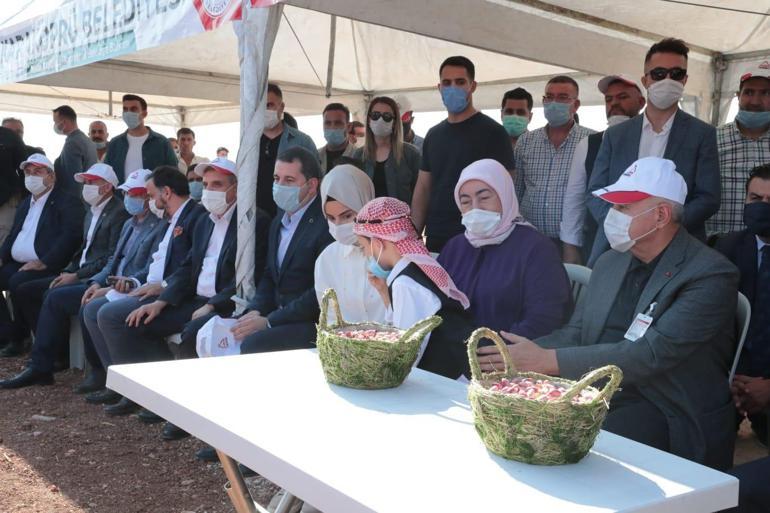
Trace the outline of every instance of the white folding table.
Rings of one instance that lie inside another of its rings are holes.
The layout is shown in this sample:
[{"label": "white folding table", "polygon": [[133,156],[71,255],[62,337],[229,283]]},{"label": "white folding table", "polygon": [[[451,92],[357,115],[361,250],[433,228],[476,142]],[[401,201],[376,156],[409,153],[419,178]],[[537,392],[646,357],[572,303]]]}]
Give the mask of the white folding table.
[{"label": "white folding table", "polygon": [[[533,512],[712,512],[737,505],[738,481],[731,476],[603,431],[590,454],[578,464],[552,467],[534,466],[506,460],[488,452],[475,432],[464,384],[416,369],[399,388],[377,391],[354,390],[326,384],[316,352],[311,349],[250,355],[113,366],[109,370],[107,386],[170,421],[326,513]],[[230,484],[239,479],[231,461],[223,456]]]}]

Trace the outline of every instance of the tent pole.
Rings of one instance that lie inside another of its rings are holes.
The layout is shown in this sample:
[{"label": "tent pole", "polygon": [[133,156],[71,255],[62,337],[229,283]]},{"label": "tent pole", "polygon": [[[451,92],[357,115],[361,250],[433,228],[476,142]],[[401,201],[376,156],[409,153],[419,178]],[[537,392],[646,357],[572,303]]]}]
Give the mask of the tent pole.
[{"label": "tent pole", "polygon": [[720,116],[722,92],[724,77],[724,73],[727,68],[727,62],[725,59],[723,54],[719,53],[712,58],[712,66],[714,75],[712,96],[711,125],[718,126],[720,122]]},{"label": "tent pole", "polygon": [[113,115],[113,91],[109,89],[108,94],[108,114],[111,118]]},{"label": "tent pole", "polygon": [[331,96],[333,81],[333,73],[336,44],[336,28],[337,16],[332,14],[330,21],[330,39],[328,60],[327,73],[326,88],[325,92],[327,99]]}]

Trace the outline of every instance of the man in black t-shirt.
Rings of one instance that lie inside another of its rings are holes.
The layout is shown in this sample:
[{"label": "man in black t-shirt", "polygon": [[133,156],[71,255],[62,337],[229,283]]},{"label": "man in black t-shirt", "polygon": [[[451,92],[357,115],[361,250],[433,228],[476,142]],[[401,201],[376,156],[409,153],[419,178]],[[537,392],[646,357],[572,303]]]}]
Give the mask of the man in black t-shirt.
[{"label": "man in black t-shirt", "polygon": [[448,57],[441,65],[439,90],[448,113],[447,119],[430,129],[424,141],[422,156],[422,163],[413,196],[412,217],[418,232],[426,229],[428,250],[438,253],[450,238],[464,231],[460,213],[456,206],[453,195],[455,186],[463,169],[477,160],[488,158],[497,160],[509,170],[514,168],[513,153],[508,134],[502,125],[475,109],[472,102],[472,95],[476,88],[474,64],[463,56]]}]

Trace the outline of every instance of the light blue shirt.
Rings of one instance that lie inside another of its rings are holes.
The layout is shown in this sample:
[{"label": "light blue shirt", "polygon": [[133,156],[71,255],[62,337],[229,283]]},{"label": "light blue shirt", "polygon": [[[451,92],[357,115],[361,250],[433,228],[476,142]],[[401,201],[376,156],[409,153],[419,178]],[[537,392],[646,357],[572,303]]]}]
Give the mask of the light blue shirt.
[{"label": "light blue shirt", "polygon": [[314,196],[308,199],[306,204],[290,216],[288,213],[284,213],[281,220],[280,237],[276,261],[280,270],[285,256],[291,241],[304,214],[315,198]]}]

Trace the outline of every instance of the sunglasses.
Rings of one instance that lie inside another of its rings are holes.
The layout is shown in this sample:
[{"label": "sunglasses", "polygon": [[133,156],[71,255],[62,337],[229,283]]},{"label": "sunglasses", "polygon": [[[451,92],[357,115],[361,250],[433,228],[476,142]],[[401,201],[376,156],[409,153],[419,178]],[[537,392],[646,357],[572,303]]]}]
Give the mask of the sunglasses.
[{"label": "sunglasses", "polygon": [[388,222],[396,221],[397,220],[406,218],[410,218],[410,215],[404,214],[399,216],[391,218],[386,219],[382,219],[362,220],[357,218],[353,221],[357,224],[382,224]]},{"label": "sunglasses", "polygon": [[664,79],[669,76],[672,80],[679,81],[683,80],[687,75],[687,69],[681,68],[680,67],[670,68],[657,67],[646,73],[655,81],[659,81]]},{"label": "sunglasses", "polygon": [[369,114],[369,118],[374,121],[378,121],[381,117],[385,122],[390,122],[394,120],[395,118],[393,114],[389,113],[383,113],[376,111],[374,111]]}]

